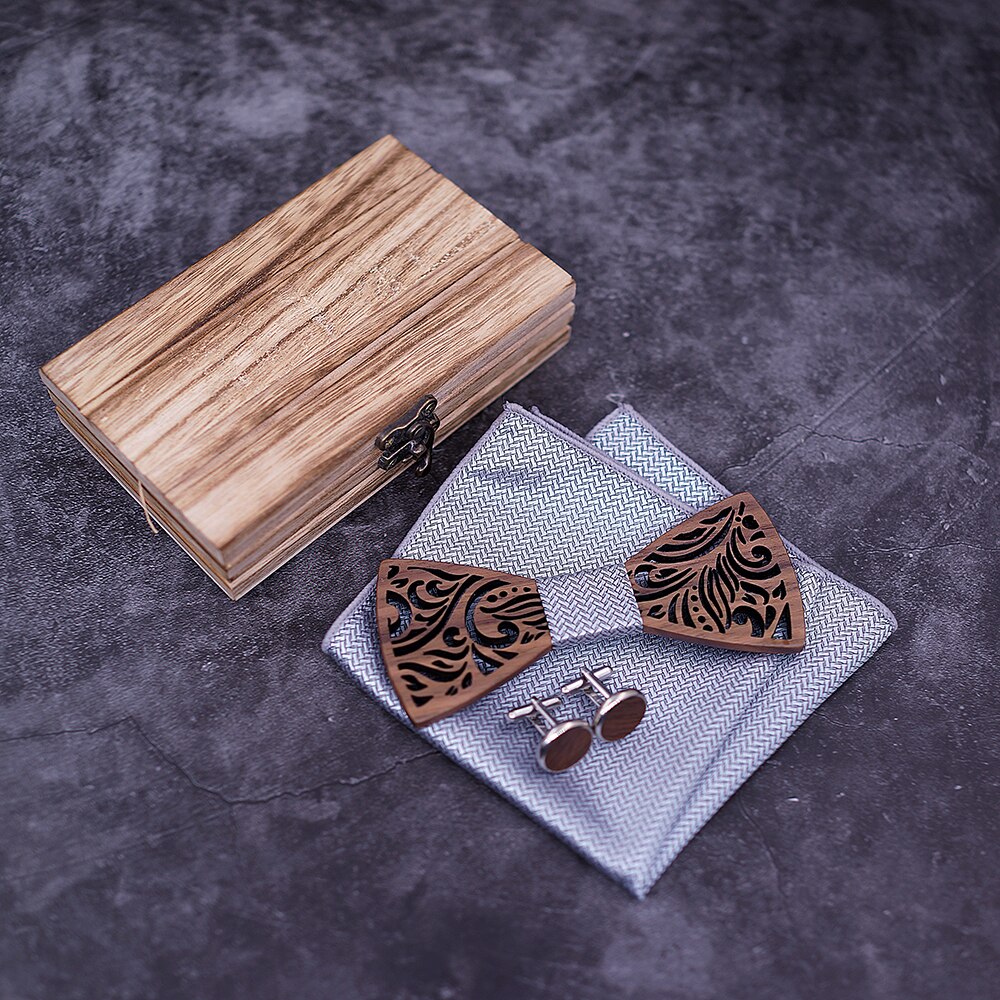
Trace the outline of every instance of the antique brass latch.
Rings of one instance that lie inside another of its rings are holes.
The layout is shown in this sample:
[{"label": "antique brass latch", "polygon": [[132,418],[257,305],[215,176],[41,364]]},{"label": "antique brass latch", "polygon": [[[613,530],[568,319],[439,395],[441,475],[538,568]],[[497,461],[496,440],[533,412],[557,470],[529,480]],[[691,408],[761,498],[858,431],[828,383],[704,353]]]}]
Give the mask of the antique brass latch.
[{"label": "antique brass latch", "polygon": [[424,395],[411,410],[400,419],[387,426],[375,439],[375,445],[382,453],[378,460],[378,468],[388,471],[394,469],[406,460],[414,459],[413,472],[420,476],[427,472],[431,464],[435,433],[441,422],[436,413],[437,399],[431,395]]}]

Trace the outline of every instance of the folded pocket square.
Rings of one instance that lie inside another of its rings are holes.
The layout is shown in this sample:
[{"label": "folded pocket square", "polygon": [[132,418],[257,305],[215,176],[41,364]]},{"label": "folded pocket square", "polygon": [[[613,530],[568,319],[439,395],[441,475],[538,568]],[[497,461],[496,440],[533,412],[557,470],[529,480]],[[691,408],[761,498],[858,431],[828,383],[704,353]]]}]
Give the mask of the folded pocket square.
[{"label": "folded pocket square", "polygon": [[[602,636],[560,644],[492,693],[420,734],[640,897],[645,894],[687,841],[788,735],[892,633],[896,622],[880,603],[832,574],[786,543],[803,601],[807,638],[803,650],[791,655],[744,653],[662,639],[645,633]],[[443,485],[399,547],[397,558],[480,566],[536,580],[617,566],[699,510],[726,498],[726,491],[629,408],[618,408],[584,440],[542,416],[509,405]],[[556,780],[539,769],[533,756],[533,731],[509,726],[505,710],[585,669],[617,664],[616,676],[644,692],[649,705],[642,726],[628,738],[592,754]],[[323,648],[396,718],[408,721],[388,677],[380,649],[374,580],[329,629]]]}]

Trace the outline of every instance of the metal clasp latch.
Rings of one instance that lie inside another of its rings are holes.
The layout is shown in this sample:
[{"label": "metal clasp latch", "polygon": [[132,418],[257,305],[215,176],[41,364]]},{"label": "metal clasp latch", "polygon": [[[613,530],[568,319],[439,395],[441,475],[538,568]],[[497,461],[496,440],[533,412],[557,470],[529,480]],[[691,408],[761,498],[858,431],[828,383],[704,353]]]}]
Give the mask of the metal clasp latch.
[{"label": "metal clasp latch", "polygon": [[435,433],[441,422],[436,413],[437,399],[431,395],[425,395],[399,420],[386,427],[375,439],[375,445],[382,453],[378,460],[378,468],[389,471],[410,459],[416,460],[413,469],[416,475],[424,475],[430,467]]}]

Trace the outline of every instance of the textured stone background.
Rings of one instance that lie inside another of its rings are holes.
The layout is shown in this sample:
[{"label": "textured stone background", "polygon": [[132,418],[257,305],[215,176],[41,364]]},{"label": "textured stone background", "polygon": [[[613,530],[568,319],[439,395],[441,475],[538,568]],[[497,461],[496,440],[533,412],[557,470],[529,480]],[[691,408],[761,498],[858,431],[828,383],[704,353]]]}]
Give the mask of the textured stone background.
[{"label": "textured stone background", "polygon": [[[564,4],[297,3],[292,0],[143,3],[6,0],[0,13],[3,395],[3,657],[0,690],[0,997],[186,998],[793,997],[984,997],[996,989],[1000,943],[1000,685],[997,680],[998,426],[1000,20],[992,0],[870,3],[577,0]],[[641,904],[369,703],[319,652],[321,634],[401,537],[422,504],[497,412],[495,406],[446,443],[430,480],[394,484],[235,606],[164,536],[151,537],[137,509],[57,423],[34,370],[40,364],[378,136],[391,131],[564,265],[580,282],[574,342],[510,394],[582,432],[625,398],[732,488],[751,487],[789,536],[834,570],[880,596],[900,618],[899,634],[797,732],[700,833]]]}]

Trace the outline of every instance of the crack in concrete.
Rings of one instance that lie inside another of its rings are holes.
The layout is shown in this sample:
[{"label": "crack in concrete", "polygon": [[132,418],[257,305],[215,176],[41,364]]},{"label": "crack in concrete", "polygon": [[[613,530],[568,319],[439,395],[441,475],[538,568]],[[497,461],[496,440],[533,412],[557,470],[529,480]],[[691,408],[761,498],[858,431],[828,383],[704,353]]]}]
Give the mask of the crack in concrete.
[{"label": "crack in concrete", "polygon": [[196,828],[214,820],[230,815],[232,810],[227,808],[201,815],[187,822],[145,834],[140,838],[117,846],[108,850],[58,864],[0,877],[0,884],[9,884],[40,876],[48,875],[95,863],[99,863],[118,855],[145,846],[150,846],[177,833]]},{"label": "crack in concrete", "polygon": [[[773,469],[795,451],[810,437],[818,434],[819,428],[870,385],[876,382],[930,332],[976,288],[1000,266],[1000,255],[996,255],[981,272],[973,277],[950,299],[918,328],[914,334],[894,351],[879,365],[856,383],[848,392],[821,414],[810,428],[797,423],[777,436],[776,440],[796,427],[802,427],[806,432],[766,464],[752,473],[752,477],[758,478]],[[723,470],[723,477],[732,469],[747,468],[770,444],[742,463]]]},{"label": "crack in concrete", "polygon": [[747,459],[739,463],[726,467],[720,476],[720,480],[733,471],[748,468],[777,441],[794,430],[799,429],[806,432],[794,447],[798,447],[811,437],[834,440],[845,444],[862,445],[871,444],[904,450],[917,450],[930,448],[939,445],[945,445],[960,451],[976,462],[985,462],[982,456],[973,451],[969,447],[951,439],[943,438],[931,441],[900,442],[876,437],[855,438],[828,431],[824,432],[813,429],[803,423],[795,423],[786,428]]},{"label": "crack in concrete", "polygon": [[130,720],[131,716],[126,716],[95,727],[68,728],[60,730],[29,733],[0,738],[0,744],[59,737],[67,735],[80,734],[93,735],[116,727]]},{"label": "crack in concrete", "polygon": [[903,442],[898,442],[876,437],[854,438],[830,432],[822,432],[813,430],[806,425],[799,423],[791,426],[788,430],[799,428],[808,432],[808,436],[830,439],[849,444],[873,444],[905,450],[916,450],[929,448],[941,444],[949,446],[963,452],[976,461],[984,461],[981,457],[964,445],[951,439],[943,438],[931,441]]},{"label": "crack in concrete", "polygon": [[743,461],[726,467],[721,472],[718,477],[720,482],[725,482],[726,477],[732,472],[750,467],[763,454],[779,439],[790,430],[790,428],[781,432],[775,437],[768,439],[766,444],[761,447],[752,455]]},{"label": "crack in concrete", "polygon": [[218,790],[200,782],[189,773],[187,769],[149,736],[133,716],[128,715],[96,727],[82,727],[26,734],[0,739],[0,744],[28,740],[60,737],[70,735],[92,735],[109,730],[127,723],[131,726],[143,742],[165,763],[177,773],[194,789],[214,797],[229,807],[263,805],[282,798],[300,798],[316,794],[329,786],[354,787],[387,775],[407,764],[439,753],[436,749],[431,748],[409,757],[393,761],[385,768],[362,775],[343,778],[332,778],[304,789],[282,789],[262,796],[248,797],[230,797]]},{"label": "crack in concrete", "polygon": [[237,798],[231,799],[214,790],[208,790],[231,806],[261,805],[283,798],[300,798],[309,796],[331,786],[354,787],[387,775],[406,765],[424,758],[438,755],[438,751],[432,748],[412,756],[393,761],[385,768],[363,775],[337,779],[330,779],[308,788],[295,790],[282,790],[260,798]]},{"label": "crack in concrete", "polygon": [[740,811],[757,836],[767,856],[772,871],[775,888],[781,900],[783,910],[788,921],[791,934],[802,944],[803,942],[795,919],[791,909],[791,905],[785,890],[779,866],[772,848],[760,825],[750,813],[744,803],[741,787],[734,796]]},{"label": "crack in concrete", "polygon": [[991,548],[968,541],[955,541],[953,542],[932,544],[924,546],[893,546],[883,547],[868,545],[863,546],[863,550],[874,552],[902,555],[908,555],[921,554],[933,551],[957,548],[966,548],[985,555],[991,555],[1000,553],[1000,547]]}]

